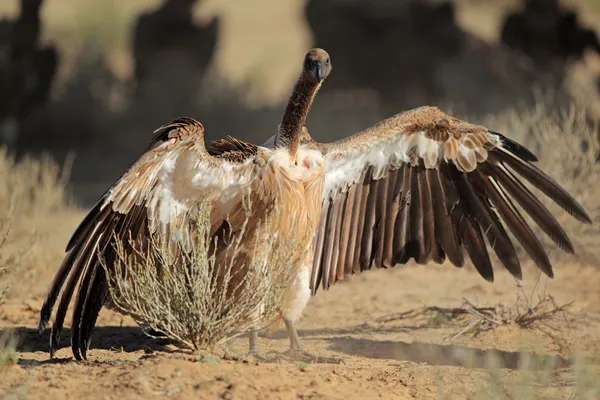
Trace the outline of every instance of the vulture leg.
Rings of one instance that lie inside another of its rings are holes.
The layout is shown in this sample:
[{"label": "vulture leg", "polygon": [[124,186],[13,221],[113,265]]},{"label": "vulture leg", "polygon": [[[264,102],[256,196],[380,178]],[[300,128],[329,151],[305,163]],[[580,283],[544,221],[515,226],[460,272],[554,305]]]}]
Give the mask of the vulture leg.
[{"label": "vulture leg", "polygon": [[275,352],[268,352],[268,358],[259,355],[257,350],[257,333],[250,333],[249,348],[249,356],[259,361],[268,362],[285,362],[300,361],[310,363],[334,363],[338,364],[344,362],[340,358],[328,357],[323,357],[311,354],[302,349],[298,333],[296,328],[296,324],[311,295],[309,279],[310,272],[307,268],[300,271],[288,289],[288,296],[281,309],[280,314],[283,321],[286,327],[290,342],[290,349],[283,353]]},{"label": "vulture leg", "polygon": [[342,358],[317,356],[302,349],[298,333],[296,328],[296,324],[291,320],[284,317],[283,319],[290,341],[290,349],[282,353],[274,351],[270,352],[266,356],[260,355],[258,348],[258,331],[253,331],[249,333],[249,346],[248,359],[260,362],[268,363],[300,361],[310,363],[325,363],[338,364],[343,363]]},{"label": "vulture leg", "polygon": [[290,349],[276,356],[278,358],[288,361],[299,361],[309,363],[319,363],[340,364],[344,362],[341,358],[333,357],[324,357],[315,355],[302,349],[300,342],[298,333],[294,322],[288,319],[284,318],[283,319],[290,341]]},{"label": "vulture leg", "polygon": [[247,360],[252,360],[258,362],[270,362],[275,361],[270,358],[263,356],[259,353],[258,344],[258,330],[254,330],[249,333],[249,350]]},{"label": "vulture leg", "polygon": [[249,355],[257,355],[258,353],[258,331],[253,331],[249,333]]},{"label": "vulture leg", "polygon": [[290,341],[290,349],[283,353],[275,353],[275,360],[280,359],[284,361],[301,361],[311,363],[317,362],[320,363],[339,363],[342,361],[338,358],[319,357],[306,352],[302,348],[296,328],[296,323],[300,318],[302,311],[310,298],[310,286],[309,275],[310,271],[307,269],[302,269],[298,274],[289,288],[288,297],[281,310],[281,316],[285,324]]}]

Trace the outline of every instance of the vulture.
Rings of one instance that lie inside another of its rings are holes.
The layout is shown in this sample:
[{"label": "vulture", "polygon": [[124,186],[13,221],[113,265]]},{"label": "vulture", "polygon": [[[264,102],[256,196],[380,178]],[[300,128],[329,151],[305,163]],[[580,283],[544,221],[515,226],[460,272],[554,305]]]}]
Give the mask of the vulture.
[{"label": "vulture", "polygon": [[[40,312],[39,330],[45,329],[58,300],[50,337],[50,355],[54,355],[69,305],[76,291],[70,331],[72,352],[77,360],[85,359],[99,310],[110,300],[109,285],[99,258],[102,253],[109,268],[114,257],[113,239],[127,237],[141,240],[155,232],[165,240],[189,248],[192,215],[199,200],[211,204],[211,230],[215,235],[227,217],[233,230],[239,222],[242,197],[248,195],[253,201],[249,225],[269,219],[269,232],[294,241],[310,250],[292,266],[297,271],[287,288],[286,300],[279,312],[289,335],[290,349],[281,355],[289,359],[329,362],[336,360],[318,357],[303,350],[295,327],[310,297],[348,275],[375,268],[387,268],[413,260],[419,264],[448,262],[461,268],[469,259],[481,276],[490,282],[494,279],[490,250],[515,278],[522,278],[520,261],[509,232],[548,277],[554,276],[546,250],[523,215],[527,214],[563,251],[574,253],[573,245],[553,215],[526,185],[527,181],[581,222],[591,223],[590,217],[572,196],[535,165],[536,156],[525,147],[503,135],[447,115],[435,107],[423,107],[400,113],[348,138],[331,143],[319,143],[311,137],[304,125],[314,97],[333,67],[327,51],[312,48],[305,56],[301,73],[275,135],[261,146],[229,138],[205,145],[203,124],[191,118],[180,118],[156,130],[148,149],[99,200],[75,231],[66,248],[66,256],[56,274]],[[245,247],[260,250],[261,238],[250,234],[242,238]],[[250,354],[258,354],[257,333],[250,333]]]}]

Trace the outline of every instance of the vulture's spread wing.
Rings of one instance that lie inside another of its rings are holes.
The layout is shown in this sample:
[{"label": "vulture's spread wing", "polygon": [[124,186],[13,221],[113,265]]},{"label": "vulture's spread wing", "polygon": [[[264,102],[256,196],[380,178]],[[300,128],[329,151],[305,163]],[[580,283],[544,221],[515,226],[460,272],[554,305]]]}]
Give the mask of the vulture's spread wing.
[{"label": "vulture's spread wing", "polygon": [[[109,294],[108,284],[103,267],[100,263],[99,254],[103,254],[107,267],[115,257],[114,240],[142,240],[155,232],[173,248],[191,249],[193,230],[192,225],[193,213],[199,202],[207,202],[226,213],[228,207],[237,207],[243,190],[251,179],[253,171],[251,157],[247,157],[240,162],[229,161],[209,154],[204,145],[203,125],[191,118],[181,118],[157,130],[150,147],[101,198],[77,228],[68,244],[66,257],[56,274],[41,310],[39,326],[40,330],[46,326],[51,316],[52,310],[62,291],[54,320],[50,342],[51,355],[56,349],[67,310],[78,283],[79,287],[74,304],[71,328],[71,345],[76,359],[85,358],[90,336],[98,315]],[[215,223],[219,223],[217,214]]]},{"label": "vulture's spread wing", "polygon": [[433,107],[423,107],[397,115],[347,139],[327,144],[311,143],[321,150],[325,158],[325,186],[323,212],[315,240],[315,254],[311,279],[313,294],[321,283],[325,289],[346,275],[372,268],[390,267],[407,262],[411,257],[421,264],[431,261],[441,264],[446,258],[456,266],[464,265],[464,250],[480,274],[487,280],[493,280],[493,271],[485,239],[503,264],[516,277],[521,278],[521,267],[515,250],[506,230],[511,231],[540,269],[551,277],[553,273],[549,259],[542,245],[515,205],[516,202],[564,251],[573,252],[573,247],[565,232],[546,208],[519,179],[524,179],[539,189],[578,220],[590,223],[590,218],[579,204],[560,186],[531,163],[537,159],[529,150],[504,136],[448,116]]}]

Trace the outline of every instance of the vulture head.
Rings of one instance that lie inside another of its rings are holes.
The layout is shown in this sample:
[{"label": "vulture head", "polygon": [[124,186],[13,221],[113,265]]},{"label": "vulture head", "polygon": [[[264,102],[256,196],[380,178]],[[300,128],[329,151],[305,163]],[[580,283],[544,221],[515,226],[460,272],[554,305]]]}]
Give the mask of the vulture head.
[{"label": "vulture head", "polygon": [[314,48],[307,53],[304,61],[303,70],[306,78],[310,81],[319,84],[331,73],[332,66],[329,54],[325,50],[318,48]]}]

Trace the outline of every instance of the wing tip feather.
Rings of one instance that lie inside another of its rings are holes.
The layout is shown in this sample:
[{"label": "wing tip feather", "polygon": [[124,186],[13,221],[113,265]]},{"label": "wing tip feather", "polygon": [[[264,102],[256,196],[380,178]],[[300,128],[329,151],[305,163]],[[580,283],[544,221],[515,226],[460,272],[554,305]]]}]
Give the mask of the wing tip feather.
[{"label": "wing tip feather", "polygon": [[488,131],[491,133],[500,137],[504,148],[523,160],[530,162],[537,162],[539,161],[536,155],[525,146],[507,137],[500,133],[493,131]]}]

